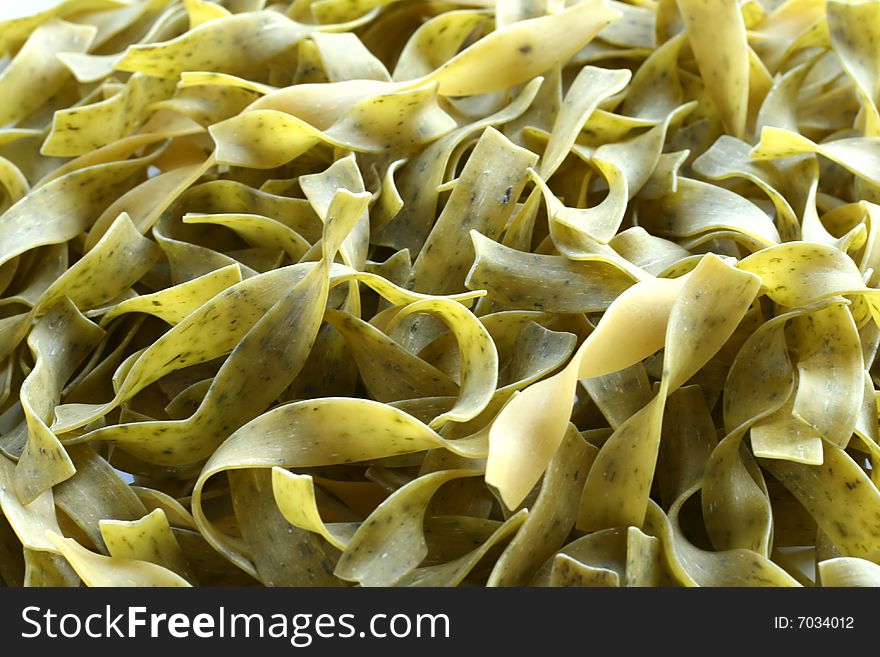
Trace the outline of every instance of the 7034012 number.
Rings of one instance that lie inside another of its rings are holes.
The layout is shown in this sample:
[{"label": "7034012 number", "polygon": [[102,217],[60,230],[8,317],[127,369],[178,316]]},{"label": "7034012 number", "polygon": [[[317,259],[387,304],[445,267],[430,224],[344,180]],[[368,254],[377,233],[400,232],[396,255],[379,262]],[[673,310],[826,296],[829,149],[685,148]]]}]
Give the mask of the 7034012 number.
[{"label": "7034012 number", "polygon": [[774,618],[774,629],[854,629],[854,617],[850,616],[800,616],[792,617],[778,616]]},{"label": "7034012 number", "polygon": [[813,616],[797,616],[798,626],[801,629],[853,629],[854,617],[844,616],[837,617],[833,616],[829,617]]}]

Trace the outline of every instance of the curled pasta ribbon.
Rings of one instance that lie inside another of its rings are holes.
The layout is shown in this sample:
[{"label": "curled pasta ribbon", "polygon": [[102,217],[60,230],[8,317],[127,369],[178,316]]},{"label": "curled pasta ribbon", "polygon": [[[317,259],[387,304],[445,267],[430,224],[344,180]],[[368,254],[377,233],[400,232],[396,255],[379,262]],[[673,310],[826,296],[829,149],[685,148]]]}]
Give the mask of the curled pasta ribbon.
[{"label": "curled pasta ribbon", "polygon": [[[615,462],[620,458],[612,448],[618,444],[646,447],[650,454],[634,457],[633,469],[636,473],[647,461],[649,481],[652,476],[664,399],[680,385],[720,348],[757,293],[761,281],[756,277],[737,270],[709,255],[692,273],[678,279],[652,279],[633,286],[611,305],[601,321],[562,372],[531,387],[513,399],[496,419],[490,431],[490,451],[486,481],[497,488],[508,507],[516,507],[537,481],[558,446],[561,432],[556,426],[567,419],[578,380],[605,375],[635,364],[665,346],[667,363],[659,395],[627,424],[622,425],[600,453],[598,464],[608,458],[609,464],[595,465],[591,474],[604,466],[605,492],[617,476]],[[675,351],[684,336],[668,333],[669,329],[705,333],[704,350],[680,355]],[[719,302],[718,316],[691,316],[692,308],[706,311],[710,303],[696,307],[692,299],[703,299],[709,291]],[[639,500],[631,498],[633,509],[630,513],[623,505],[621,516],[640,524]],[[624,346],[620,347],[620,325],[639,327],[629,331]],[[618,481],[626,480],[621,489],[632,490],[631,483],[622,472]],[[614,339],[619,347],[611,354],[607,344]],[[647,497],[647,489],[641,488],[643,504]],[[589,495],[590,483],[588,478],[584,495]],[[727,313],[730,323],[718,320]],[[639,440],[636,435],[656,436]],[[715,290],[724,290],[717,298]]]}]

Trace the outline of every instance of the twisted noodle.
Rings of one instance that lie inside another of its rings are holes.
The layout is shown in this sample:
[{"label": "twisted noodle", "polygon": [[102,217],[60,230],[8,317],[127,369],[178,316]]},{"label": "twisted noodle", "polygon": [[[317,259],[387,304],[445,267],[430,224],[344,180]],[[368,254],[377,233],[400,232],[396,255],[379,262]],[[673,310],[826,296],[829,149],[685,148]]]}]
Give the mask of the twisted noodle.
[{"label": "twisted noodle", "polygon": [[524,0],[322,0],[267,3],[263,0],[67,0],[40,14],[0,23],[0,276],[0,576],[5,585],[564,586],[870,586],[880,584],[880,456],[875,359],[880,338],[880,1]]}]

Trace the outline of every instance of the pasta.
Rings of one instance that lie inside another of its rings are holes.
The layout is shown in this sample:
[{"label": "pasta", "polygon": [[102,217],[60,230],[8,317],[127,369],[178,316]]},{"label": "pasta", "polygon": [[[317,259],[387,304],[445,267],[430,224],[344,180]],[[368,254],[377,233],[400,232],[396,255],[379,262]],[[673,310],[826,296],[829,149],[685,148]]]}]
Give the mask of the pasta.
[{"label": "pasta", "polygon": [[0,582],[8,586],[880,586],[880,457],[876,358],[880,338],[880,1],[514,0],[294,0],[67,0],[41,13],[0,23],[0,423]]}]

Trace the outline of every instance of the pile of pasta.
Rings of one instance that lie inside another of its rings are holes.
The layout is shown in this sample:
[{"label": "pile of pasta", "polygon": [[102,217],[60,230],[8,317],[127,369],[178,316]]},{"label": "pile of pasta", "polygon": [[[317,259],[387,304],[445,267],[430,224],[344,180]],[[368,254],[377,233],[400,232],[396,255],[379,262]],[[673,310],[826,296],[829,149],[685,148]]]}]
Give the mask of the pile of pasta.
[{"label": "pile of pasta", "polygon": [[880,1],[829,0],[314,0],[64,0],[49,11],[0,23],[0,366],[0,579],[9,586],[248,586],[880,586],[880,456],[875,358],[880,338]]}]

